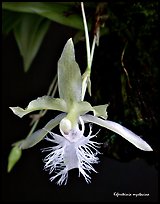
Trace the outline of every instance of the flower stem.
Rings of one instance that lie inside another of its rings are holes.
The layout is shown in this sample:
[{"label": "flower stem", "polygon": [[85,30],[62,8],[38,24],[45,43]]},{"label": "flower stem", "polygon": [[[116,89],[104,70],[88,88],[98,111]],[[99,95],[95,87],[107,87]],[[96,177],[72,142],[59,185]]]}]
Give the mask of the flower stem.
[{"label": "flower stem", "polygon": [[87,57],[87,68],[90,69],[91,69],[91,60],[90,49],[90,45],[89,36],[87,23],[84,9],[84,5],[82,1],[81,4],[81,5],[83,20],[85,35],[86,43]]},{"label": "flower stem", "polygon": [[[42,117],[46,114],[47,110],[42,110],[37,114],[31,115],[32,121],[31,120],[32,127],[30,131],[27,136],[28,137],[33,133],[37,126],[41,118]],[[57,90],[58,85],[57,80],[57,74],[56,74],[52,81],[52,82],[49,87],[47,94],[47,95],[51,95],[49,96],[54,97],[55,94]],[[51,93],[52,91],[52,95]]]},{"label": "flower stem", "polygon": [[92,45],[92,49],[90,49],[90,42],[89,37],[88,28],[87,24],[86,19],[84,8],[84,5],[82,1],[81,4],[81,8],[82,12],[83,20],[85,35],[86,43],[87,59],[87,67],[83,75],[82,76],[82,97],[81,99],[83,102],[86,91],[87,85],[88,87],[89,93],[91,96],[91,80],[90,82],[91,69],[93,58],[95,47],[96,41],[97,43],[97,37],[98,39],[97,32],[94,36],[93,42]]},{"label": "flower stem", "polygon": [[91,58],[90,60],[91,62],[90,61],[91,65],[92,66],[93,57],[95,48],[96,40],[97,40],[97,36],[95,34],[94,37],[92,45],[91,54]]}]

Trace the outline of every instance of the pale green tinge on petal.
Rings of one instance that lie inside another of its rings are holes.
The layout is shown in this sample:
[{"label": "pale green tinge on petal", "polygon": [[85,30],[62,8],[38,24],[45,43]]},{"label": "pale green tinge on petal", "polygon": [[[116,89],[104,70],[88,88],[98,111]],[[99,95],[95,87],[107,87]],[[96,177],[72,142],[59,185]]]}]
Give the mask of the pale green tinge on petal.
[{"label": "pale green tinge on petal", "polygon": [[104,118],[102,119],[107,119],[108,115],[106,110],[108,106],[108,104],[103,105],[93,106],[94,111],[93,109],[93,111],[95,116],[100,117]]},{"label": "pale green tinge on petal", "polygon": [[64,48],[61,56],[58,62],[58,85],[60,98],[62,98],[69,104],[75,101],[79,101],[81,100],[82,82],[81,75],[80,71],[79,66],[75,60],[75,56],[74,45],[71,37],[67,42]]},{"label": "pale green tinge on petal", "polygon": [[44,97],[40,97],[35,100],[31,101],[27,107],[27,108],[24,109],[19,107],[9,107],[14,113],[15,114],[21,118],[25,115],[31,112],[38,110],[56,110],[64,112],[67,112],[67,106],[64,100],[63,99],[48,97],[50,96],[42,96]]},{"label": "pale green tinge on petal", "polygon": [[89,102],[85,101],[80,101],[82,102],[77,103],[77,108],[79,115],[83,115],[88,112],[91,111],[93,111],[93,108]]},{"label": "pale green tinge on petal", "polygon": [[21,156],[22,152],[22,151],[18,146],[14,146],[11,150],[8,158],[8,162],[7,171],[10,172],[15,165],[17,163]]},{"label": "pale green tinge on petal", "polygon": [[82,116],[82,119],[87,122],[91,122],[101,126],[110,130],[120,135],[134,145],[138,148],[145,151],[153,151],[153,150],[144,140],[134,133],[121,125],[115,122],[114,122],[107,120],[103,120],[99,118],[88,114],[89,115]]},{"label": "pale green tinge on petal", "polygon": [[65,117],[65,115],[67,114],[64,113],[60,114],[56,117],[48,122],[44,127],[45,128],[36,131],[25,139],[26,140],[23,140],[19,146],[21,149],[25,149],[30,148],[37,144],[38,143],[45,137],[48,132],[46,130],[50,131],[51,130],[59,124],[61,120]]},{"label": "pale green tinge on petal", "polygon": [[20,143],[20,148],[23,149],[27,149],[32,147],[41,141],[45,136],[47,134],[45,130],[41,129],[34,132],[34,133],[29,136],[31,137],[28,137],[22,141],[21,145]]}]

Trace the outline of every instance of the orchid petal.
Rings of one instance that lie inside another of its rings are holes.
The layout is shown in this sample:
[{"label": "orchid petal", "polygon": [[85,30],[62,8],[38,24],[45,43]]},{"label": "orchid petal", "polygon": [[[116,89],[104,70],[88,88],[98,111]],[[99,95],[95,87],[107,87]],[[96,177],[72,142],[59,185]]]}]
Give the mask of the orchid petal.
[{"label": "orchid petal", "polygon": [[35,100],[31,101],[28,106],[24,109],[23,109],[19,107],[9,107],[14,113],[15,114],[21,118],[25,115],[33,111],[40,110],[44,110],[42,109],[49,110],[56,110],[64,112],[67,112],[67,106],[64,100],[59,98],[53,98],[49,96],[42,96],[44,97],[40,97]]},{"label": "orchid petal", "polygon": [[91,111],[93,111],[93,108],[89,102],[85,101],[80,101],[82,102],[77,103],[77,108],[79,115],[83,115],[88,112]]},{"label": "orchid petal", "polygon": [[60,98],[64,99],[67,103],[68,104],[71,102],[75,101],[79,101],[81,100],[82,90],[82,82],[81,75],[80,71],[79,66],[75,60],[75,56],[74,45],[71,37],[67,42],[64,48],[61,56],[58,62],[58,85]]},{"label": "orchid petal", "polygon": [[19,146],[22,149],[27,149],[32,147],[38,143],[45,137],[48,132],[49,131],[51,130],[59,124],[61,120],[65,117],[65,115],[67,114],[64,113],[60,114],[56,117],[48,122],[44,127],[45,128],[36,131],[21,142]]},{"label": "orchid petal", "polygon": [[101,126],[110,130],[120,135],[125,139],[127,140],[138,148],[145,151],[153,151],[153,150],[144,140],[134,133],[121,125],[115,122],[114,122],[107,120],[103,120],[97,117],[88,114],[84,116],[81,116],[83,120],[87,122],[91,122]]},{"label": "orchid petal", "polygon": [[100,117],[104,118],[102,119],[107,119],[108,115],[106,110],[108,106],[108,104],[103,105],[93,106],[94,111],[93,111],[95,116]]}]

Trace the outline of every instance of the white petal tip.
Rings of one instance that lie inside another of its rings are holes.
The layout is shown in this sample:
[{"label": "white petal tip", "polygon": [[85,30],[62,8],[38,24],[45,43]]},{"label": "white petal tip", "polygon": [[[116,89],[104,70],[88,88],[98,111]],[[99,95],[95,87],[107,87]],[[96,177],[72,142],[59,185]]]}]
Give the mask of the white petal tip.
[{"label": "white petal tip", "polygon": [[22,109],[19,107],[9,107],[13,112],[13,113],[21,118],[23,117]]},{"label": "white petal tip", "polygon": [[153,151],[153,150],[148,144],[147,147],[141,150],[148,151]]},{"label": "white petal tip", "polygon": [[13,112],[14,112],[14,107],[9,107]]},{"label": "white petal tip", "polygon": [[139,138],[137,141],[139,140],[139,142],[135,144],[134,145],[138,148],[144,151],[153,151],[153,150],[149,144],[141,138],[140,137],[136,137]]}]

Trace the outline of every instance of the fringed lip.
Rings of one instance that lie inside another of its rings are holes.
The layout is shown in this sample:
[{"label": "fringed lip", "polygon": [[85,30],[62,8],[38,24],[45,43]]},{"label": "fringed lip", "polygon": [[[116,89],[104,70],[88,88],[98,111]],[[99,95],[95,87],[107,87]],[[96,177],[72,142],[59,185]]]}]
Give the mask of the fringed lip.
[{"label": "fringed lip", "polygon": [[49,179],[52,181],[59,177],[59,179],[57,182],[58,185],[67,184],[68,176],[68,171],[72,169],[77,168],[79,171],[79,177],[81,173],[85,179],[87,183],[91,183],[91,178],[89,174],[91,171],[96,172],[92,165],[98,163],[100,159],[96,156],[101,153],[96,149],[100,148],[100,143],[94,142],[96,141],[90,140],[95,137],[98,134],[92,135],[92,128],[90,125],[90,130],[88,136],[85,137],[83,134],[85,129],[85,127],[82,119],[81,121],[82,125],[82,129],[80,130],[78,126],[67,135],[62,132],[62,136],[49,131],[47,132],[51,135],[50,136],[45,138],[46,140],[55,144],[54,146],[42,149],[43,153],[44,151],[48,151],[50,152],[43,160],[45,164],[44,169],[44,170],[49,171],[49,174],[53,173],[56,174]]}]

